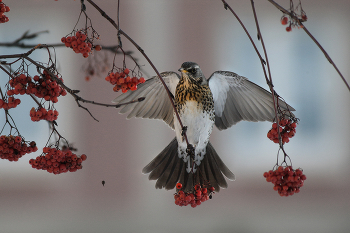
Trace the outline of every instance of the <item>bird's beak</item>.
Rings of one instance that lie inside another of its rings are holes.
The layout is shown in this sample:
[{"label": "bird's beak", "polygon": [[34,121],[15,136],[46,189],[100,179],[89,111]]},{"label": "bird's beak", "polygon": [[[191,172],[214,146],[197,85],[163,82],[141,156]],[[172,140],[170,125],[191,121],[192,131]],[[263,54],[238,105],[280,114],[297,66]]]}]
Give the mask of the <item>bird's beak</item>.
[{"label": "bird's beak", "polygon": [[182,73],[187,73],[187,71],[182,68],[178,69],[178,71]]}]

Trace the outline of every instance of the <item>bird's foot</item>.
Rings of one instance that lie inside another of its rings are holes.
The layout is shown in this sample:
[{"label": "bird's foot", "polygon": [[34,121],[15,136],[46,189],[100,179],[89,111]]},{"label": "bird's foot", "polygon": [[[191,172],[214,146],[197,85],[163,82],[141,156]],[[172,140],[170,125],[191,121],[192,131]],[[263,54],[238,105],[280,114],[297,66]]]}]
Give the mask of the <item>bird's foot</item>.
[{"label": "bird's foot", "polygon": [[190,158],[194,158],[195,152],[195,150],[192,144],[188,144],[187,147],[186,152],[189,157],[190,155]]},{"label": "bird's foot", "polygon": [[185,136],[184,135],[187,131],[187,126],[183,126],[181,134],[181,136]]}]

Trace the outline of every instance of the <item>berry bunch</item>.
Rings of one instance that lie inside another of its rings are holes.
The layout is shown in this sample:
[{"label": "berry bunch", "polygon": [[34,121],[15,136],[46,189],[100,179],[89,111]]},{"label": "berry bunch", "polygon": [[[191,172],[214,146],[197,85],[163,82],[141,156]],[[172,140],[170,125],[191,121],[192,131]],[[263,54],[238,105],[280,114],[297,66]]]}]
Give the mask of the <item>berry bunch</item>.
[{"label": "berry bunch", "polygon": [[201,187],[200,183],[194,186],[194,190],[189,192],[185,192],[182,190],[182,184],[177,182],[176,187],[179,191],[178,192],[174,194],[175,204],[181,206],[186,206],[190,204],[193,208],[210,199],[211,199],[215,189],[214,187],[210,187],[206,188],[207,187]]},{"label": "berry bunch", "polygon": [[39,107],[37,111],[34,107],[30,110],[30,116],[32,121],[38,121],[42,120],[53,121],[57,120],[57,118],[59,114],[60,113],[56,110],[51,109],[47,111],[45,108]]},{"label": "berry bunch", "polygon": [[[9,80],[9,83],[10,87],[7,92],[7,95],[11,96],[21,94],[19,95],[29,94],[31,90],[28,87],[28,84],[32,83],[31,85],[33,85],[32,79],[30,76],[26,76],[25,74],[21,74]],[[28,90],[26,89],[28,88]]]},{"label": "berry bunch", "polygon": [[283,144],[289,142],[289,138],[295,137],[294,136],[296,132],[296,128],[297,124],[296,125],[297,120],[290,120],[282,118],[281,118],[279,122],[280,126],[281,127],[277,128],[277,123],[273,123],[272,126],[272,127],[267,134],[267,137],[271,140],[276,143],[279,143],[278,132],[279,131],[281,135],[282,141]]},{"label": "berry bunch", "polygon": [[88,37],[87,33],[82,30],[75,32],[75,35],[63,37],[61,38],[61,42],[65,44],[66,47],[72,48],[75,53],[80,53],[82,54],[84,58],[86,58],[91,54],[93,49],[97,50],[95,51],[99,51],[103,48],[99,45],[93,46],[92,39],[88,38]]},{"label": "berry bunch", "polygon": [[37,149],[36,144],[34,141],[30,142],[25,142],[21,136],[15,136],[11,135],[7,136],[4,135],[0,136],[0,158],[2,159],[6,159],[10,161],[16,161],[24,155],[32,152],[36,152],[38,148]]},{"label": "berry bunch", "polygon": [[283,25],[287,25],[289,22],[289,26],[286,27],[286,31],[289,32],[292,30],[292,25],[288,17],[284,16],[282,16],[281,20],[281,24]]},{"label": "berry bunch", "polygon": [[[286,27],[286,31],[289,32],[292,30],[292,27],[296,27],[301,28],[302,26],[298,21],[293,18],[288,17],[285,15],[284,14],[281,18],[281,24],[284,25],[289,25]],[[302,22],[307,21],[307,17],[304,11],[303,12],[302,10],[300,15],[294,15]]]},{"label": "berry bunch", "polygon": [[50,173],[58,174],[68,172],[74,172],[82,168],[82,162],[86,160],[87,156],[83,154],[79,157],[75,154],[69,149],[62,150],[55,148],[48,147],[44,147],[42,155],[36,157],[36,159],[30,159],[29,162],[33,168],[40,170],[45,170]]},{"label": "berry bunch", "polygon": [[0,110],[2,107],[5,111],[6,110],[17,107],[21,102],[20,99],[17,99],[11,96],[12,97],[8,97],[7,102],[1,99],[0,100]]},{"label": "berry bunch", "polygon": [[[50,75],[44,70],[42,78],[37,75],[34,76],[33,79],[29,76],[24,75],[26,74],[21,74],[14,78],[9,81],[10,89],[6,92],[10,96],[20,94],[32,94],[39,98],[43,98],[47,101],[51,101],[54,103],[58,102],[58,96],[64,96],[68,93],[59,85],[58,85],[56,81],[52,79]],[[57,78],[63,82],[63,78],[60,78],[56,75]]]},{"label": "berry bunch", "polygon": [[[39,98],[56,103],[58,102],[58,97],[63,96],[67,94],[66,90],[61,87],[54,79],[52,79],[48,72],[44,70],[42,76],[42,77],[36,75],[32,78],[22,73],[13,78],[9,80],[9,88],[7,91],[7,95],[10,96],[7,103],[1,100],[0,101],[0,108],[8,109],[12,107],[16,107],[21,101],[12,97],[13,95],[24,94],[32,94]],[[46,109],[40,106],[39,109],[32,108],[30,111],[30,116],[32,121],[46,120],[51,121],[57,120],[58,111],[53,109]],[[63,79],[58,77],[56,74],[57,79],[63,82]]]},{"label": "berry bunch", "polygon": [[130,70],[127,68],[123,70],[124,71],[113,73],[115,72],[110,72],[108,76],[104,79],[109,82],[113,85],[115,85],[113,89],[113,91],[118,92],[116,91],[122,90],[123,93],[127,92],[129,90],[134,91],[137,89],[137,85],[140,83],[144,83],[145,81],[146,80],[142,77],[139,78],[135,77],[131,77],[129,76]]},{"label": "berry bunch", "polygon": [[3,3],[2,0],[0,0],[0,23],[5,23],[9,21],[9,18],[3,13],[8,12],[10,11],[10,8]]},{"label": "berry bunch", "polygon": [[278,192],[281,196],[287,196],[292,195],[295,193],[299,193],[300,191],[300,187],[302,187],[306,178],[301,169],[297,169],[295,170],[290,166],[285,167],[281,166],[279,166],[277,170],[270,170],[269,172],[265,172],[263,175],[266,179],[267,182],[272,182],[274,185],[273,189]]}]

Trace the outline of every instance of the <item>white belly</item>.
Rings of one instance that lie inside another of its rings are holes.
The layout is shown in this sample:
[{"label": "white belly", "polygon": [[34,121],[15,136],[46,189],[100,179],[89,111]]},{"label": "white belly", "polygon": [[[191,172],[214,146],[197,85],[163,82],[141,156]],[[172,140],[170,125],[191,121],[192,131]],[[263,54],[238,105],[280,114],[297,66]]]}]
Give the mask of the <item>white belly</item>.
[{"label": "white belly", "polygon": [[[209,140],[209,137],[212,131],[213,127],[214,121],[210,119],[210,114],[204,113],[202,109],[198,108],[198,102],[192,101],[187,101],[184,107],[182,107],[180,116],[183,126],[187,126],[186,136],[187,135],[188,143],[192,144],[195,149],[195,156],[194,160],[195,164],[199,165],[204,156],[206,152],[206,146]],[[174,116],[174,123],[177,141],[178,141],[178,153],[180,158],[183,158],[184,162],[190,162],[188,156],[186,152],[187,145],[185,139],[181,136],[182,129],[178,121],[176,116]],[[193,168],[191,169],[192,165],[188,164],[187,171],[190,172]]]}]

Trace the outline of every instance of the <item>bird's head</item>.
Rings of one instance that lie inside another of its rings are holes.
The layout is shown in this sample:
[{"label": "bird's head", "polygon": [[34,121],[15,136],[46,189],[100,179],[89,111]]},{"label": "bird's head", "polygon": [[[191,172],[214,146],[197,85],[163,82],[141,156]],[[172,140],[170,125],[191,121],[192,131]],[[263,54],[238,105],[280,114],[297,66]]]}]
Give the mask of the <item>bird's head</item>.
[{"label": "bird's head", "polygon": [[207,84],[207,81],[202,72],[198,64],[197,64],[193,62],[184,62],[179,70],[181,72],[181,76],[184,78],[188,79],[190,81],[195,82],[202,85]]}]

